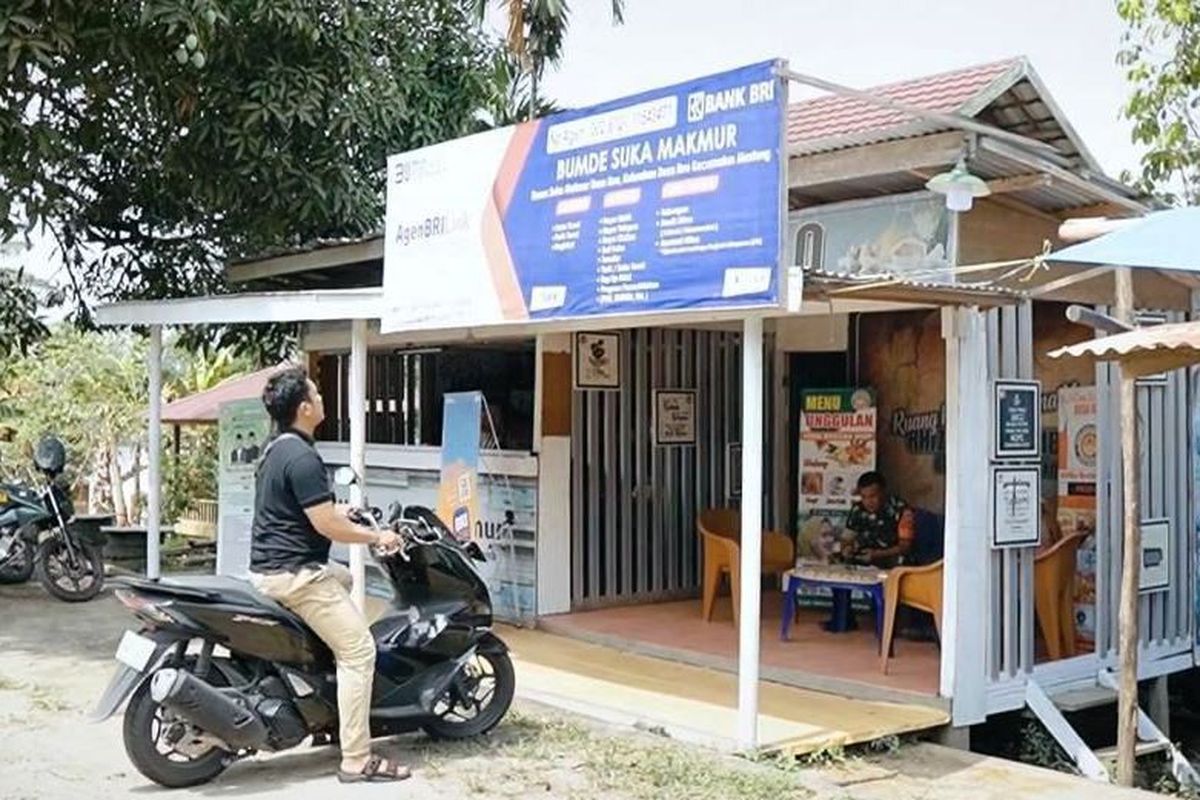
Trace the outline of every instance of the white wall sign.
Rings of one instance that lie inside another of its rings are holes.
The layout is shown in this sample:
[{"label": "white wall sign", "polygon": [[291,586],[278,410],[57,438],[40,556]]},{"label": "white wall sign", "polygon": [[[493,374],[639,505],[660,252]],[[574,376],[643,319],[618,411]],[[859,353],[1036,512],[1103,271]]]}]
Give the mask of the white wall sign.
[{"label": "white wall sign", "polygon": [[696,390],[654,390],[654,425],[656,445],[694,445],[696,441]]},{"label": "white wall sign", "polygon": [[615,390],[620,388],[621,376],[620,335],[616,333],[591,333],[581,332],[575,334],[574,347],[574,380],[576,389],[587,390]]},{"label": "white wall sign", "polygon": [[1040,423],[1041,386],[1039,381],[996,380],[993,385],[993,420],[992,455],[994,460],[1015,459],[1037,459],[1040,455]]},{"label": "white wall sign", "polygon": [[1139,577],[1139,592],[1152,592],[1165,590],[1169,587],[1171,571],[1170,520],[1164,519],[1143,520],[1140,524],[1142,561]]},{"label": "white wall sign", "polygon": [[992,466],[991,512],[992,544],[993,549],[1036,546],[1040,539],[1040,469],[1036,466]]}]

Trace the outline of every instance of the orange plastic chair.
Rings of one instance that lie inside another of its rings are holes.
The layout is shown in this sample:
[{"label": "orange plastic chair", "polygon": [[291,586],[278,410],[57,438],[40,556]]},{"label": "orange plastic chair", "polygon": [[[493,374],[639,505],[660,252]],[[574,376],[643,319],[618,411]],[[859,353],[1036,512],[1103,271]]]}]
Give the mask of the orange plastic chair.
[{"label": "orange plastic chair", "polygon": [[886,674],[893,640],[896,612],[900,604],[931,613],[940,640],[941,634],[943,579],[943,562],[940,560],[931,564],[917,567],[900,567],[890,570],[885,581],[884,592],[885,603],[883,632],[881,644],[881,670]]},{"label": "orange plastic chair", "polygon": [[1035,557],[1034,572],[1035,614],[1038,626],[1042,633],[1049,658],[1053,660],[1074,656],[1076,652],[1076,629],[1074,611],[1074,596],[1077,550],[1090,533],[1075,533],[1056,542],[1049,548]]},{"label": "orange plastic chair", "polygon": [[[724,575],[729,575],[734,623],[738,621],[740,590],[740,514],[736,509],[705,509],[697,516],[696,527],[702,543],[703,555],[702,588],[704,620],[710,622],[718,588]],[[767,531],[763,533],[762,554],[762,574],[780,575],[795,566],[794,544],[789,536],[774,531]]]}]

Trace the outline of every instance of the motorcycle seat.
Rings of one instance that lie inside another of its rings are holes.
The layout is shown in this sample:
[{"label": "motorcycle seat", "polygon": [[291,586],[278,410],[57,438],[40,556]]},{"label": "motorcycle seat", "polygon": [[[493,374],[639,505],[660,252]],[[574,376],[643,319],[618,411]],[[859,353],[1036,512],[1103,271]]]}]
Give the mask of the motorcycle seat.
[{"label": "motorcycle seat", "polygon": [[149,589],[155,592],[188,596],[209,601],[262,609],[276,616],[297,619],[296,615],[275,601],[259,592],[247,581],[227,576],[197,575],[184,575],[152,581],[129,581],[142,588]]}]

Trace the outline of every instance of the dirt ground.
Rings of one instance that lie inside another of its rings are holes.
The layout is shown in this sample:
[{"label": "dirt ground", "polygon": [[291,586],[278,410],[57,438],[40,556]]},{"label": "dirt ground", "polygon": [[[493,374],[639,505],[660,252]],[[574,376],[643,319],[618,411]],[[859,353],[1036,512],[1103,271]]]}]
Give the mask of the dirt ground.
[{"label": "dirt ground", "polygon": [[[179,796],[258,798],[403,797],[417,800],[468,797],[536,797],[548,800],[589,797],[657,797],[662,789],[677,797],[813,797],[802,777],[770,767],[721,758],[637,732],[618,733],[520,701],[496,733],[477,742],[455,745],[436,743],[416,734],[377,742],[377,748],[414,766],[416,775],[402,786],[340,786],[332,776],[338,759],[335,749],[303,746],[286,753],[239,762],[209,786],[173,793]],[[97,725],[84,719],[110,678],[117,641],[132,619],[109,594],[83,605],[67,605],[51,599],[35,584],[0,588],[0,746],[4,768],[0,772],[0,797],[4,800],[103,800],[164,793],[135,771],[124,754],[119,716]]]},{"label": "dirt ground", "polygon": [[[976,797],[1010,800],[1017,797],[1102,799],[1135,796],[1053,773],[1021,767],[1016,774],[994,761],[925,744],[907,745],[894,752],[846,760],[834,756],[825,767],[768,761],[757,763],[719,755],[646,733],[607,727],[518,699],[506,721],[491,735],[475,742],[450,745],[415,734],[377,742],[377,749],[414,766],[415,777],[401,785],[342,786],[332,777],[338,759],[335,749],[307,747],[239,762],[208,786],[174,792],[177,797],[284,798],[402,797],[423,800],[458,798],[626,799],[717,800],[725,798],[843,800]],[[96,725],[84,720],[112,674],[115,645],[132,619],[109,593],[83,605],[67,605],[51,599],[35,584],[0,588],[0,800],[103,800],[165,794],[135,771],[124,753],[119,716]]]}]

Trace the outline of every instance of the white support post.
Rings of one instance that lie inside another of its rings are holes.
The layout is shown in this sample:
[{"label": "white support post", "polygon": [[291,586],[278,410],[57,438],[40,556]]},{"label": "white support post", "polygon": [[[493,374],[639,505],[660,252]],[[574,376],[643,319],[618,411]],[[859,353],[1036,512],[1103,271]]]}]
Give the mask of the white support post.
[{"label": "white support post", "polygon": [[758,692],[760,648],[760,616],[763,491],[763,320],[757,316],[745,319],[742,346],[742,481],[738,674],[738,715],[737,738],[741,749],[750,750],[757,746]]},{"label": "white support post", "polygon": [[946,343],[946,494],[941,677],[941,695],[952,698],[952,723],[957,726],[981,722],[986,718],[987,638],[991,623],[979,614],[988,607],[988,556],[989,404],[985,327],[982,315],[976,309],[943,309],[943,333]]},{"label": "white support post", "polygon": [[[362,319],[352,320],[348,397],[350,425],[350,466],[359,477],[358,481],[350,487],[350,502],[356,506],[361,506],[365,495],[366,401],[367,321]],[[352,580],[352,600],[360,610],[365,608],[365,565],[366,545],[354,544],[349,547]]]},{"label": "white support post", "polygon": [[[148,357],[149,396],[148,433],[148,467],[146,573],[148,579],[160,578],[161,493],[162,473],[161,465],[162,453],[162,425],[161,416],[162,394],[162,325],[151,325]],[[135,475],[135,492],[140,488],[136,485],[140,478]],[[123,487],[115,487],[118,492]]]},{"label": "white support post", "polygon": [[[564,613],[571,610],[571,549],[572,545],[571,488],[571,435],[548,435],[543,427],[543,415],[545,384],[544,359],[547,354],[571,354],[572,336],[564,333],[538,334],[536,342],[535,405],[535,432],[534,445],[538,455],[537,520],[536,543],[536,611],[538,615]],[[621,365],[628,375],[631,365]]]}]

